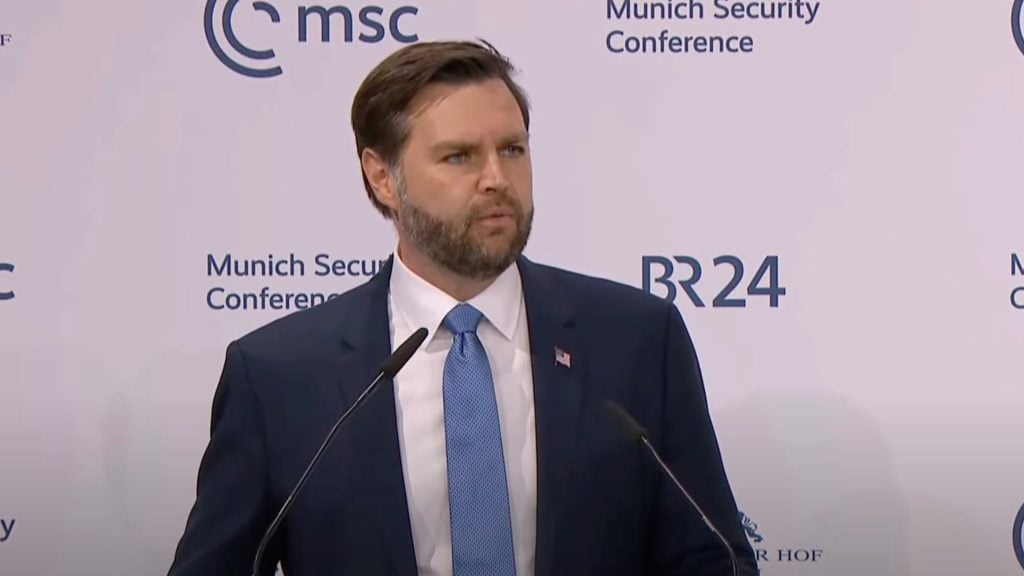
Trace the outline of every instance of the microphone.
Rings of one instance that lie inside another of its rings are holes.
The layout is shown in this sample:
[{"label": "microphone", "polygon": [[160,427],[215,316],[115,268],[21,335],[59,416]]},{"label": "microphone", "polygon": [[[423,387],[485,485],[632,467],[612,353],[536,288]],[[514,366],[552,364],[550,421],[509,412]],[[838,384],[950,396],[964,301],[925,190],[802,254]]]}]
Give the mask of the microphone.
[{"label": "microphone", "polygon": [[704,523],[721,542],[727,551],[731,560],[733,576],[738,576],[738,560],[732,547],[703,511],[662,459],[649,440],[647,431],[634,420],[624,408],[610,400],[605,400],[605,406],[612,420],[618,425],[620,429],[627,437],[644,445],[662,469],[701,516]]},{"label": "microphone", "polygon": [[376,377],[347,410],[341,415],[328,434],[266,532],[257,550],[253,566],[253,576],[259,576],[259,567],[266,547],[285,516],[291,507],[296,497],[308,480],[312,472],[342,424],[358,407],[362,405],[379,386],[380,382],[393,378],[407,362],[427,337],[428,330],[421,327],[403,342],[383,363]]}]

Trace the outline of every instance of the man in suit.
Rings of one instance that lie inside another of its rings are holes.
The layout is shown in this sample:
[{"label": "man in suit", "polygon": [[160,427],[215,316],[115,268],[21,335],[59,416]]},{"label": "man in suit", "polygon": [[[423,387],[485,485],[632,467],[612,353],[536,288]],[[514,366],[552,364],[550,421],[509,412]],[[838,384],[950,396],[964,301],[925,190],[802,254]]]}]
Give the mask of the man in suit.
[{"label": "man in suit", "polygon": [[401,48],[372,70],[354,97],[352,122],[366,190],[375,207],[395,225],[398,250],[369,282],[317,307],[286,316],[230,344],[213,404],[211,438],[199,468],[197,497],[175,555],[170,576],[238,576],[249,574],[258,542],[338,416],[363,391],[391,350],[422,326],[429,337],[392,382],[386,384],[345,423],[268,548],[265,574],[278,563],[291,576],[349,575],[559,576],[566,575],[730,575],[727,552],[641,446],[609,421],[604,402],[619,402],[649,433],[652,442],[739,555],[744,575],[757,572],[720,456],[694,348],[678,310],[669,303],[626,286],[534,263],[522,256],[533,217],[528,105],[509,62],[489,45],[465,42],[425,42]]}]

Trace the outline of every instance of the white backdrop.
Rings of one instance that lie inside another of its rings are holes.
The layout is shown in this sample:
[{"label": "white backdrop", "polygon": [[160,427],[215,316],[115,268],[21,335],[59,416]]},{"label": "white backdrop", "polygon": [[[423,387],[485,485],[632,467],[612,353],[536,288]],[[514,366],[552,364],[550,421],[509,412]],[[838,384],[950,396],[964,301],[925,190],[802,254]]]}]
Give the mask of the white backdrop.
[{"label": "white backdrop", "polygon": [[[1024,573],[1010,540],[1015,517],[1024,502],[1023,382],[1024,297],[1022,269],[1013,275],[1012,255],[1024,258],[1024,49],[1014,42],[1013,0],[821,0],[812,19],[715,19],[726,0],[704,1],[704,19],[618,20],[623,0],[418,1],[381,3],[384,20],[396,13],[397,33],[422,40],[485,37],[514,59],[532,101],[537,220],[528,255],[537,260],[643,287],[645,257],[695,259],[704,271],[694,288],[706,306],[698,307],[676,283],[676,301],[694,334],[728,471],[766,575],[1008,575]],[[394,232],[372,209],[362,190],[348,117],[353,92],[370,67],[401,44],[387,32],[381,40],[344,42],[342,15],[332,17],[331,42],[322,42],[316,14],[302,43],[297,0],[271,0],[278,22],[246,0],[235,5],[231,30],[249,48],[275,50],[268,60],[249,59],[231,45],[220,22],[227,0],[150,1],[0,0],[0,573],[16,575],[165,574],[194,495],[196,469],[208,436],[210,404],[227,342],[289,310],[216,310],[208,302],[209,291],[336,293],[366,280],[366,276],[315,276],[318,253],[361,266],[391,253]],[[696,35],[750,36],[747,53],[613,53],[606,42],[614,30],[633,36],[664,36],[669,49]],[[229,254],[239,259],[294,255],[306,263],[305,277],[215,277],[206,264]],[[747,289],[768,257],[776,257],[778,303]],[[735,256],[745,267],[731,298],[745,298],[745,308],[711,305],[735,274],[718,256]],[[214,45],[239,64],[283,71],[268,79],[242,76],[217,58]],[[667,296],[656,264],[649,289]],[[689,278],[691,266],[676,263],[673,281]],[[213,45],[203,29],[206,8],[212,13]]]}]

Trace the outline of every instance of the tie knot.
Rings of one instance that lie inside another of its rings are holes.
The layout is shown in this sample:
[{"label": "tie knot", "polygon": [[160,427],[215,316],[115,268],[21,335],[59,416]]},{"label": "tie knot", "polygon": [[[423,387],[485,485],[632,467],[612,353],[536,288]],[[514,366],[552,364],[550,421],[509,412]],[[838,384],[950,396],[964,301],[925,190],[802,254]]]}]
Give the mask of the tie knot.
[{"label": "tie knot", "polygon": [[475,333],[477,327],[483,316],[481,312],[469,304],[462,303],[455,306],[445,317],[442,322],[443,326],[456,335],[471,332]]}]

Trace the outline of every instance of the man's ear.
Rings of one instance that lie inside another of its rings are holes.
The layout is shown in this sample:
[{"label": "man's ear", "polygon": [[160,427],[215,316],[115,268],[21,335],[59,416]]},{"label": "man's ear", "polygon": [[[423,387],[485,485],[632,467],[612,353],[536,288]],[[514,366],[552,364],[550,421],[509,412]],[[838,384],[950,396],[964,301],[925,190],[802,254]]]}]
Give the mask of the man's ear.
[{"label": "man's ear", "polygon": [[397,213],[399,204],[398,193],[391,178],[387,163],[381,157],[377,152],[369,148],[365,148],[361,155],[361,163],[364,174],[372,189],[377,201],[388,207],[393,214]]}]

